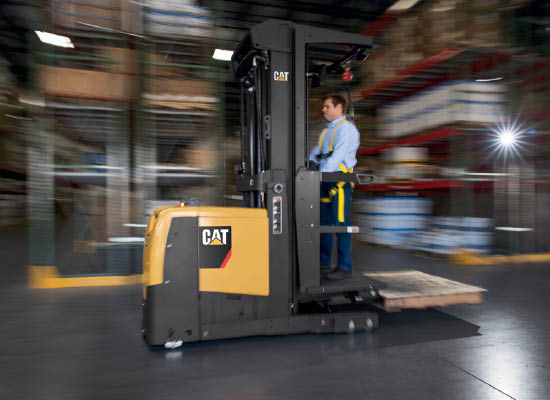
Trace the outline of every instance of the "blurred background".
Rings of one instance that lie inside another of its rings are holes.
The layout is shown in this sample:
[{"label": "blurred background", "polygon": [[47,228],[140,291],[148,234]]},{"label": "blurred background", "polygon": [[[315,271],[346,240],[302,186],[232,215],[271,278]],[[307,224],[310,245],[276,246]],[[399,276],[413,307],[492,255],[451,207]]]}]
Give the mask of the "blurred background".
[{"label": "blurred background", "polygon": [[182,198],[198,197],[202,205],[239,206],[234,169],[240,158],[239,113],[239,85],[230,74],[227,55],[215,50],[233,50],[252,25],[271,17],[374,36],[376,44],[366,61],[353,66],[351,83],[335,76],[310,97],[310,143],[314,144],[322,126],[321,95],[335,90],[353,99],[352,116],[362,136],[356,171],[376,175],[375,183],[355,187],[352,220],[362,228],[357,241],[434,254],[451,254],[465,250],[486,254],[548,253],[550,234],[550,5],[549,1],[499,0],[254,1],[130,0],[3,0],[0,5],[0,230],[24,226],[28,232],[28,265],[56,266],[61,275],[125,275],[141,273],[141,247],[148,215],[158,205],[178,203]]}]

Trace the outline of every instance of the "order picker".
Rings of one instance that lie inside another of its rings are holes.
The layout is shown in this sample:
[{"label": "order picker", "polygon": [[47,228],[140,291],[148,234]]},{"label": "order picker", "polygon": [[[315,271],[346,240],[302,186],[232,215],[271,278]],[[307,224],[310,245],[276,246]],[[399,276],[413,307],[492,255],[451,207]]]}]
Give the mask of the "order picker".
[{"label": "order picker", "polygon": [[[241,163],[238,168],[237,189],[243,193],[244,207],[204,207],[188,203],[156,209],[149,220],[144,243],[143,334],[149,344],[173,347],[187,342],[257,335],[278,335],[309,332],[320,333],[372,330],[378,327],[378,315],[368,306],[386,285],[362,274],[340,281],[325,280],[320,277],[320,233],[357,232],[357,227],[320,226],[320,182],[356,181],[356,174],[324,173],[308,168],[308,87],[320,85],[325,74],[341,73],[342,65],[354,58],[364,58],[373,38],[276,20],[268,20],[253,27],[239,44],[231,60],[232,74],[241,82]],[[319,60],[318,50],[328,45],[352,49],[330,62]],[[329,310],[326,305],[337,298],[347,304]],[[315,58],[308,55],[313,48],[317,52]]]}]

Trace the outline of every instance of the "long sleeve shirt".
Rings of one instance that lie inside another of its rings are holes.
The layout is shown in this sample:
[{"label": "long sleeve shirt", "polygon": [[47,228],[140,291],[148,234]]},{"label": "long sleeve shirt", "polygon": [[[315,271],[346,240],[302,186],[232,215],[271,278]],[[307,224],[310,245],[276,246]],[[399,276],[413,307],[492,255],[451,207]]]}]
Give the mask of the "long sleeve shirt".
[{"label": "long sleeve shirt", "polygon": [[341,172],[340,164],[343,164],[345,168],[349,170],[355,166],[357,162],[356,157],[356,153],[360,143],[360,138],[358,130],[352,122],[348,121],[339,126],[335,134],[333,145],[333,151],[330,157],[319,160],[318,155],[322,153],[326,154],[330,152],[330,142],[335,129],[341,121],[345,119],[345,115],[333,121],[327,123],[327,131],[323,139],[322,148],[320,149],[318,144],[313,148],[310,154],[309,159],[320,164],[320,172]]}]

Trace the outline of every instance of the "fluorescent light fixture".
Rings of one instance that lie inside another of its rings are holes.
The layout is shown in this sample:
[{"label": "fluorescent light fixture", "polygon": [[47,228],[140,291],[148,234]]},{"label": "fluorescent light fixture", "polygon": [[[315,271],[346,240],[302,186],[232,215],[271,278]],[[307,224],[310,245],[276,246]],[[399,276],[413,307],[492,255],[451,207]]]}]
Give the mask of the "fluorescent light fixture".
[{"label": "fluorescent light fixture", "polygon": [[387,9],[387,12],[398,12],[405,11],[414,6],[420,0],[399,0],[392,5],[392,6]]},{"label": "fluorescent light fixture", "polygon": [[496,227],[495,230],[505,231],[518,232],[526,232],[533,231],[533,229],[532,228],[514,227]]},{"label": "fluorescent light fixture", "polygon": [[18,116],[10,114],[5,113],[7,114],[3,114],[7,117],[20,120],[32,120],[32,118]]},{"label": "fluorescent light fixture", "polygon": [[430,11],[435,12],[443,12],[450,11],[455,9],[455,6],[453,5],[449,6],[437,7],[430,8]]},{"label": "fluorescent light fixture", "polygon": [[41,99],[37,98],[31,98],[23,97],[19,97],[19,102],[21,102],[21,103],[33,106],[41,107],[45,107],[46,105],[45,101]]},{"label": "fluorescent light fixture", "polygon": [[145,238],[141,237],[110,237],[109,236],[108,241],[114,243],[143,243]]},{"label": "fluorescent light fixture", "polygon": [[123,226],[128,227],[145,228],[148,226],[145,224],[128,223],[124,223]]},{"label": "fluorescent light fixture", "polygon": [[225,200],[226,199],[235,200],[243,200],[243,196],[241,195],[226,195],[228,194],[224,195]]},{"label": "fluorescent light fixture", "polygon": [[216,49],[213,55],[213,58],[219,60],[226,61],[230,61],[233,54],[233,52],[232,50],[228,50]]},{"label": "fluorescent light fixture", "polygon": [[479,82],[488,82],[501,80],[504,78],[502,77],[497,77],[495,78],[481,79],[477,79],[474,81]]},{"label": "fluorescent light fixture", "polygon": [[466,175],[473,176],[486,176],[488,177],[495,176],[493,177],[506,176],[510,175],[507,173],[482,173],[468,172],[463,173]]},{"label": "fluorescent light fixture", "polygon": [[65,36],[58,35],[46,32],[40,31],[35,31],[40,40],[44,43],[50,44],[61,47],[70,48],[75,48],[70,38]]}]

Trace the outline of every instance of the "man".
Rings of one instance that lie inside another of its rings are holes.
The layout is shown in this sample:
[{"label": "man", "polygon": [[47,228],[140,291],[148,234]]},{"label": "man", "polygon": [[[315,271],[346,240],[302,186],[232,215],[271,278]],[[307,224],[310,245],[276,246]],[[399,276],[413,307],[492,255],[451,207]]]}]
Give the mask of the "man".
[{"label": "man", "polygon": [[[311,151],[309,159],[318,164],[320,172],[340,172],[351,173],[357,162],[356,154],[360,141],[359,133],[354,124],[344,118],[347,106],[346,100],[341,96],[334,93],[323,97],[323,114],[328,126],[321,134],[317,146]],[[353,186],[352,182],[321,182],[320,225],[331,225],[350,226],[350,205]],[[326,278],[335,280],[344,279],[352,276],[352,264],[350,256],[351,246],[351,233],[338,233],[338,263],[335,269],[331,270],[331,256],[333,244],[333,234],[321,234],[320,247],[321,274],[326,274]]]}]

